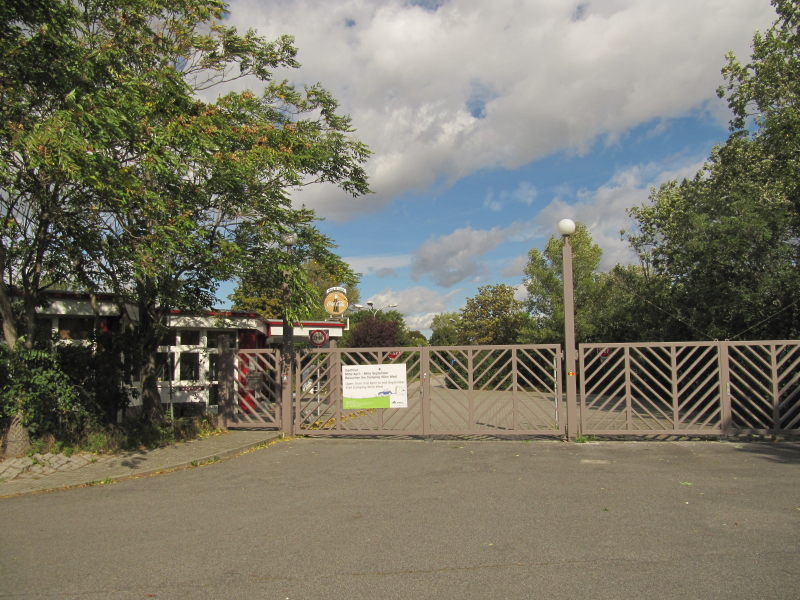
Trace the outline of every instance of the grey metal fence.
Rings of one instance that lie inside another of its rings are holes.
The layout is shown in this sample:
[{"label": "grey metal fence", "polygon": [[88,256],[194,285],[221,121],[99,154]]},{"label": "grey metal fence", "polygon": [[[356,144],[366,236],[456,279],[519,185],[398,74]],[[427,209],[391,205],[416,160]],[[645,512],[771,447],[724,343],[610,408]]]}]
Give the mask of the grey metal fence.
[{"label": "grey metal fence", "polygon": [[611,344],[583,344],[579,346],[580,396],[580,431],[584,434],[611,435],[732,435],[744,433],[763,434],[795,433],[800,431],[800,341],[766,341],[762,342],[710,342]]},{"label": "grey metal fence", "polygon": [[236,352],[230,363],[232,381],[230,388],[232,398],[220,398],[223,413],[227,426],[233,428],[267,428],[282,429],[282,388],[279,380],[280,366],[280,351],[271,349],[243,349]]},{"label": "grey metal fence", "polygon": [[[343,349],[313,349],[300,352],[296,357],[293,382],[281,382],[280,353],[276,350],[241,350],[225,362],[229,373],[220,402],[225,426],[276,428],[303,435],[566,435],[568,431],[589,435],[661,436],[758,434],[763,435],[800,433],[800,340],[777,341],[610,344],[580,344],[579,349],[579,388],[576,424],[567,429],[567,405],[562,393],[562,353],[559,345],[534,345]],[[408,405],[398,408],[345,409],[342,401],[342,366],[405,364]]]},{"label": "grey metal fence", "polygon": [[[307,435],[562,435],[565,429],[564,408],[561,396],[560,350],[557,345],[542,346],[490,346],[342,349],[317,349],[307,351],[299,357],[296,371],[295,392],[294,432]],[[400,408],[345,410],[342,404],[341,367],[347,365],[377,365],[382,364],[406,364],[408,406]]]}]

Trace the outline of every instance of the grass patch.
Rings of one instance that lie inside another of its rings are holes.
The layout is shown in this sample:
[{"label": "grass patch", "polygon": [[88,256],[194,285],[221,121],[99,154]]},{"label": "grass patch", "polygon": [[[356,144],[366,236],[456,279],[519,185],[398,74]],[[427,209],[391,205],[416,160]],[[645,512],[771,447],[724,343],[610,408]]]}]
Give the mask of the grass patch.
[{"label": "grass patch", "polygon": [[158,423],[150,423],[137,418],[131,418],[119,424],[100,426],[96,426],[82,434],[76,443],[69,444],[56,440],[51,434],[31,440],[29,455],[50,453],[63,454],[68,457],[77,452],[88,452],[98,454],[114,453],[132,450],[149,449],[167,446],[179,442],[205,438],[219,433],[216,416],[210,415],[197,416],[172,419],[166,418]]},{"label": "grass patch", "polygon": [[203,466],[216,463],[221,461],[220,457],[216,456],[205,460],[194,460],[190,463],[192,467],[196,467]]},{"label": "grass patch", "polygon": [[87,483],[86,486],[93,486],[108,485],[114,482],[114,481],[111,477],[101,480],[97,480]]}]

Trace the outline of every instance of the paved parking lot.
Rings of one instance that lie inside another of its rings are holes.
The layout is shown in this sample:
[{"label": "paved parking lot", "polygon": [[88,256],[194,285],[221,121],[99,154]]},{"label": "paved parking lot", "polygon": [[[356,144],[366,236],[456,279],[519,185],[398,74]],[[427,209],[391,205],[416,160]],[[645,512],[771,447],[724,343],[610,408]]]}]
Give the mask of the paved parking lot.
[{"label": "paved parking lot", "polygon": [[552,441],[515,441],[296,439],[203,467],[114,484],[0,500],[0,598],[510,598],[796,598],[800,583],[800,451],[796,444],[697,442],[609,442],[574,444]]}]

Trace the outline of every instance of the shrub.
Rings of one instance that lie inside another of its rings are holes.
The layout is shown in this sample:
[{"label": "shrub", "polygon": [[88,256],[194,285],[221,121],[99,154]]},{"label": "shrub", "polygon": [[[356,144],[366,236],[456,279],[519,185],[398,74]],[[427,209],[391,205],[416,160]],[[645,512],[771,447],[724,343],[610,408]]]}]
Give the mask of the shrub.
[{"label": "shrub", "polygon": [[19,346],[12,352],[7,346],[0,344],[0,419],[10,419],[19,412],[22,417],[22,423],[32,435],[41,437],[50,434],[61,440],[75,440],[87,422],[92,420],[93,415],[85,406],[76,388],[60,367],[57,357],[51,351],[32,349]]}]

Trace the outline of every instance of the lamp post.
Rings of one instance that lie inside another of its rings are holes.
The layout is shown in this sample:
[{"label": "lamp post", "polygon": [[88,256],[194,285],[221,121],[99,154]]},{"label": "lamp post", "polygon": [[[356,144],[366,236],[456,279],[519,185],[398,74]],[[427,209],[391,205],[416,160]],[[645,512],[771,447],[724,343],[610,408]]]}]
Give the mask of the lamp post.
[{"label": "lamp post", "polygon": [[571,219],[562,219],[558,224],[558,231],[562,235],[563,243],[562,253],[563,267],[564,326],[566,371],[567,419],[567,433],[568,439],[573,440],[577,438],[577,395],[574,302],[572,263],[572,250],[569,236],[575,232],[576,226]]}]

